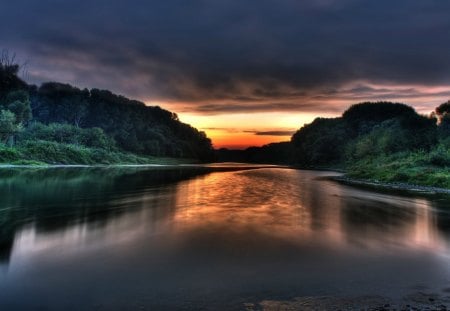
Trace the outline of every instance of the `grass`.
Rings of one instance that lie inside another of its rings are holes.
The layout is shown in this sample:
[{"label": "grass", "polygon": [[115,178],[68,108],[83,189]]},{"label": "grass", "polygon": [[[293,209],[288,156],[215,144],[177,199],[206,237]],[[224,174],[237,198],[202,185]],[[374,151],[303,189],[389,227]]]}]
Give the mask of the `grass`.
[{"label": "grass", "polygon": [[167,164],[182,164],[195,162],[194,160],[173,158],[157,157],[138,155],[130,153],[93,148],[78,145],[68,144],[64,144],[46,141],[27,141],[15,147],[10,147],[0,146],[0,164],[13,165],[94,165],[98,164],[109,165],[116,165],[120,164],[124,165]]},{"label": "grass", "polygon": [[367,158],[355,162],[347,166],[347,177],[362,179],[381,182],[399,182],[427,186],[446,188],[450,188],[450,155],[447,149],[438,147],[430,152],[419,151],[415,152],[404,152],[388,155]]}]

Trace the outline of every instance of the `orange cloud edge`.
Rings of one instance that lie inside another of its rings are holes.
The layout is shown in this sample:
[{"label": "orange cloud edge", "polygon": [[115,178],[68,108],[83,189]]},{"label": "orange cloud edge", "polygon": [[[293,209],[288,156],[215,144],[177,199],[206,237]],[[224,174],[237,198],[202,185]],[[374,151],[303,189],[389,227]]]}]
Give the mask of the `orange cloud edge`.
[{"label": "orange cloud edge", "polygon": [[[428,114],[436,108],[439,104],[447,101],[450,97],[450,86],[388,85],[373,84],[366,81],[360,81],[339,90],[329,97],[320,93],[314,97],[279,99],[290,105],[273,104],[271,99],[262,99],[256,107],[254,103],[229,102],[225,100],[214,100],[218,107],[227,107],[221,111],[199,111],[198,108],[204,106],[205,102],[161,101],[146,100],[147,104],[152,106],[156,105],[177,113],[181,121],[189,124],[206,133],[212,141],[215,148],[244,149],[251,146],[260,146],[275,142],[289,141],[293,133],[307,123],[311,122],[317,117],[337,117],[350,106],[357,103],[367,101],[384,101],[401,102],[411,106],[422,114]],[[257,135],[256,132],[289,132],[289,135]],[[362,85],[368,89],[359,94],[355,94],[354,88]],[[240,108],[249,107],[247,111],[233,110],[233,104]],[[287,110],[274,110],[273,107],[286,108]],[[262,110],[249,111],[256,108],[262,107]],[[267,104],[268,111],[264,111],[264,104]]]}]

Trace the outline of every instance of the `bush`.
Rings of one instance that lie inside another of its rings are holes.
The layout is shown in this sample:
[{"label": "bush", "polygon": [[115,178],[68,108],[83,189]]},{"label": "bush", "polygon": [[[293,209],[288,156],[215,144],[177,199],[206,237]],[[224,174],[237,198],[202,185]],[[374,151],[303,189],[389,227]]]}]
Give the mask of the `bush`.
[{"label": "bush", "polygon": [[98,128],[85,128],[87,129],[80,128],[67,124],[54,123],[47,125],[38,122],[29,126],[19,137],[19,141],[23,142],[30,141],[42,141],[55,142],[65,144],[79,145],[89,147],[100,148],[108,150],[112,150],[116,149],[114,140],[106,135],[102,129]]},{"label": "bush", "polygon": [[443,145],[439,145],[439,146],[431,151],[428,155],[428,163],[432,165],[437,166],[443,167],[450,166],[450,157],[449,150]]},{"label": "bush", "polygon": [[102,129],[98,128],[90,128],[81,130],[79,135],[80,137],[80,143],[85,146],[96,148],[99,148],[107,150],[111,150],[115,149],[115,141],[111,138],[106,135]]},{"label": "bush", "polygon": [[5,146],[0,146],[0,162],[3,163],[10,163],[17,160],[21,159],[22,156],[20,152],[14,148],[4,147]]},{"label": "bush", "polygon": [[43,141],[26,141],[21,147],[23,153],[26,158],[53,164],[90,164],[95,163],[90,158],[85,148],[79,146],[67,144],[60,144],[55,142]]}]

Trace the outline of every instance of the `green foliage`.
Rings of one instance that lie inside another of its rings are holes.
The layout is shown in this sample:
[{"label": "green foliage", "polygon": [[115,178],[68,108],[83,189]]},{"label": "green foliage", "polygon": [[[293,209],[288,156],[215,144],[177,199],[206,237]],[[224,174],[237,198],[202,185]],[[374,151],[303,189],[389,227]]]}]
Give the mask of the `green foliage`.
[{"label": "green foliage", "polygon": [[22,156],[22,155],[17,149],[4,146],[1,146],[0,144],[0,163],[11,163],[11,162],[19,160]]},{"label": "green foliage", "polygon": [[81,90],[71,85],[51,82],[42,84],[41,87],[29,86],[17,77],[19,66],[4,53],[0,59],[0,110],[4,110],[0,131],[4,142],[8,141],[11,147],[14,143],[19,129],[25,126],[25,130],[17,140],[22,143],[27,141],[36,140],[111,150],[122,150],[139,154],[145,156],[173,157],[206,161],[211,161],[214,156],[211,141],[205,134],[190,126],[180,122],[177,115],[159,107],[148,107],[144,103],[116,95],[108,91],[95,89],[89,90]]},{"label": "green foliage", "polygon": [[341,161],[344,152],[345,144],[350,140],[347,126],[341,118],[328,119],[324,118],[316,118],[313,122],[304,126],[292,136],[291,142],[295,149],[295,163],[306,166],[329,164],[335,164]]},{"label": "green foliage", "polygon": [[1,141],[5,144],[7,144],[11,136],[20,131],[21,127],[21,125],[16,123],[16,117],[14,113],[8,110],[1,110],[0,113],[0,135]]},{"label": "green foliage", "polygon": [[8,93],[5,98],[0,101],[0,137],[2,142],[6,144],[13,145],[15,141],[15,135],[21,131],[23,127],[32,117],[30,103],[28,93],[22,90],[21,90]]},{"label": "green foliage", "polygon": [[81,129],[79,135],[80,139],[79,140],[82,145],[95,148],[99,148],[105,150],[115,150],[115,141],[111,138],[106,135],[102,129],[94,127],[95,128]]},{"label": "green foliage", "polygon": [[46,83],[32,93],[32,103],[34,120],[45,124],[58,123],[66,123],[77,127],[86,128],[100,127],[109,137],[115,140],[119,148],[128,151],[145,155],[195,158],[204,161],[212,160],[213,152],[211,142],[204,133],[190,126],[179,121],[177,115],[158,107],[149,107],[140,102],[116,95],[108,91],[95,89],[89,90],[81,90],[66,84],[52,83]]},{"label": "green foliage", "polygon": [[442,167],[450,167],[450,149],[444,144],[439,144],[437,147],[427,154],[424,158],[424,164],[428,164],[433,166]]},{"label": "green foliage", "polygon": [[413,126],[408,126],[400,119],[389,119],[375,126],[368,134],[362,135],[346,146],[346,160],[351,161],[361,159],[367,157],[374,157],[382,155],[387,155],[398,152],[409,150],[429,150],[436,142],[435,128],[433,124],[425,125],[421,133],[418,120],[422,120],[420,116],[417,116]]},{"label": "green foliage", "polygon": [[54,123],[47,125],[40,123],[34,123],[27,128],[19,137],[19,141],[35,141],[35,140],[56,142],[61,143],[79,145],[96,148],[101,148],[107,150],[116,150],[114,141],[104,133],[102,129],[94,128],[83,129],[67,124]]},{"label": "green foliage", "polygon": [[312,123],[301,128],[292,138],[292,142],[296,148],[296,163],[313,166],[345,166],[349,176],[357,178],[387,182],[403,182],[424,185],[450,188],[450,116],[450,104],[446,103],[435,109],[440,121],[438,125],[434,116],[428,117],[418,115],[412,108],[402,104],[380,102],[378,103],[364,103],[353,106],[345,112],[341,118],[331,119],[317,119]]},{"label": "green foliage", "polygon": [[60,143],[48,141],[26,141],[14,148],[0,147],[0,162],[12,164],[29,163],[64,164],[80,164],[84,165],[101,164],[138,164],[163,163],[174,162],[169,159],[163,159],[140,156],[116,151],[108,151],[104,149],[93,148],[77,145]]},{"label": "green foliage", "polygon": [[157,158],[145,156],[138,156],[134,154],[117,151],[112,151],[99,148],[92,148],[80,145],[67,144],[48,141],[33,140],[23,142],[13,147],[0,146],[0,164],[25,165],[35,165],[52,164],[63,165],[67,164],[92,165],[101,164],[108,165],[125,164],[129,165],[138,164],[169,164],[192,163],[196,161],[192,159]]},{"label": "green foliage", "polygon": [[4,106],[9,110],[15,114],[16,119],[16,123],[23,124],[31,120],[32,116],[29,95],[26,91],[22,90],[17,90],[19,91],[14,91],[9,93],[6,97]]},{"label": "green foliage", "polygon": [[402,104],[383,102],[376,103],[364,103],[351,106],[340,118],[328,119],[318,118],[310,124],[306,125],[293,135],[292,139],[296,152],[295,157],[296,163],[306,166],[312,166],[335,165],[371,157],[376,157],[411,150],[430,150],[437,142],[436,120],[419,115],[410,107]]},{"label": "green foliage", "polygon": [[402,182],[421,185],[450,188],[450,154],[448,149],[444,150],[438,147],[430,152],[419,151],[398,153],[386,156],[381,156],[374,158],[368,158],[357,161],[347,167],[347,175],[351,177],[362,179],[386,182]]}]

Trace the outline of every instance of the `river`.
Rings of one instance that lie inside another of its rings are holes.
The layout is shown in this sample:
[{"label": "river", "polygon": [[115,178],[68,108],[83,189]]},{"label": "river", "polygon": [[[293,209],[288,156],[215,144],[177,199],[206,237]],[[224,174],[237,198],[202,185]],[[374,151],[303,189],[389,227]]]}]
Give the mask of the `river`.
[{"label": "river", "polygon": [[300,170],[277,167],[246,167],[228,168],[206,167],[1,169],[0,174],[0,310],[168,310],[175,309],[198,310],[233,310],[271,308],[271,304],[296,301],[306,305],[322,297],[340,303],[352,301],[367,305],[366,297],[376,297],[378,303],[437,303],[448,306],[450,294],[450,206],[448,198],[440,196],[426,197],[375,192],[343,185],[325,178],[339,173]]}]

